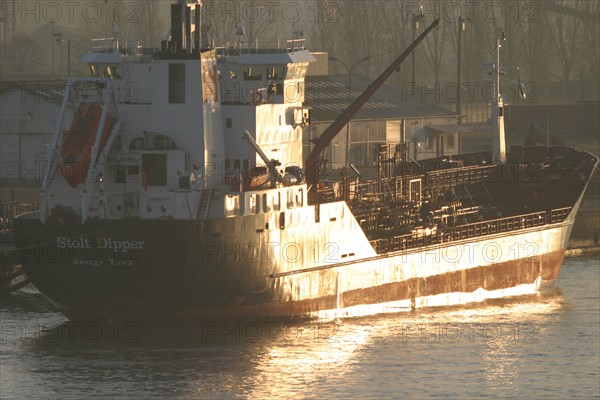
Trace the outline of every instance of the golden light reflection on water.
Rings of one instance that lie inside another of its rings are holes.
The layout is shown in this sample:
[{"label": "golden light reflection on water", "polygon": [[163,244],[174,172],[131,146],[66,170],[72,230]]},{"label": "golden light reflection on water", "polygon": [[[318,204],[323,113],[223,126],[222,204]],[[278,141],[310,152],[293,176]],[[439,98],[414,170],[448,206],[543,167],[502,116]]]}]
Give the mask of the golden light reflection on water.
[{"label": "golden light reflection on water", "polygon": [[411,345],[407,352],[430,352],[425,346],[439,346],[436,351],[448,349],[452,346],[463,346],[474,354],[472,362],[479,365],[478,369],[485,371],[485,379],[489,390],[505,388],[518,380],[528,343],[537,343],[540,331],[563,306],[563,298],[557,295],[550,297],[531,296],[524,301],[512,300],[497,300],[484,305],[456,308],[438,309],[323,322],[307,323],[299,327],[293,326],[296,331],[291,341],[289,334],[273,341],[258,354],[252,373],[247,376],[244,394],[251,398],[270,398],[293,397],[314,389],[325,381],[341,379],[352,372],[369,354],[369,347],[377,347],[384,341]]},{"label": "golden light reflection on water", "polygon": [[339,321],[323,324],[316,323],[303,328],[298,337],[298,343],[281,342],[276,343],[257,360],[256,373],[252,387],[249,394],[249,398],[276,398],[297,394],[299,386],[309,387],[317,383],[325,377],[332,379],[340,378],[350,370],[361,349],[368,345],[378,326],[356,325],[345,325],[341,326]]}]

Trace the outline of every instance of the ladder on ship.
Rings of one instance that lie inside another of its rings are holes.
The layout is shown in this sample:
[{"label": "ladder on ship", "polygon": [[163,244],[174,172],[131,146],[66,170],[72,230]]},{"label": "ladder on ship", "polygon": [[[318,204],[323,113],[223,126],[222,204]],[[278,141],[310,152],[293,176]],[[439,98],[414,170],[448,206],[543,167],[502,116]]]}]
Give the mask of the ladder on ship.
[{"label": "ladder on ship", "polygon": [[197,215],[199,219],[207,219],[209,215],[211,205],[214,194],[214,189],[204,189],[200,190],[201,196],[200,203],[198,207],[198,211]]}]

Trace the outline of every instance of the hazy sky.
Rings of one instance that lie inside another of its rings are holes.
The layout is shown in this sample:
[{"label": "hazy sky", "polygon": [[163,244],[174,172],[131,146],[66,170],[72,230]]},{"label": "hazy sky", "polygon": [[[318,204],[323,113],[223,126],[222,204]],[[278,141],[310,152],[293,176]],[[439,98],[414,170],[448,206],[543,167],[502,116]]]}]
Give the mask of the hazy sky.
[{"label": "hazy sky", "polygon": [[[110,21],[114,18],[123,22],[133,22],[137,20],[137,1],[122,0],[119,6],[111,6],[111,2],[106,2],[102,0],[60,0],[56,1],[44,0],[2,0],[0,8],[0,23],[5,24],[9,19],[15,22],[16,34],[29,34],[44,26],[53,22],[65,28],[84,29],[87,24],[99,23],[106,14],[110,15]],[[171,0],[159,0],[160,8],[160,16],[167,19],[169,14],[169,6],[175,2]]]}]

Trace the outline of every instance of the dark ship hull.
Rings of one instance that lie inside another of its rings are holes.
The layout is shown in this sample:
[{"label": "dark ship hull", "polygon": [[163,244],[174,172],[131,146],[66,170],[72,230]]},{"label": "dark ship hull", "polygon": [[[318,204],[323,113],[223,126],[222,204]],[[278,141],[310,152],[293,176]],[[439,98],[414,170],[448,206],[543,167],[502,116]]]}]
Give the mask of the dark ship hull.
[{"label": "dark ship hull", "polygon": [[[90,219],[83,224],[66,219],[50,224],[41,223],[35,214],[25,215],[15,221],[15,237],[27,274],[35,285],[70,319],[112,323],[116,321],[197,323],[212,318],[335,317],[402,311],[422,307],[462,304],[493,298],[536,293],[553,284],[558,277],[576,212],[598,159],[590,154],[563,150],[567,155],[580,157],[559,173],[525,174],[515,181],[514,175],[506,176],[511,166],[504,166],[504,178],[480,177],[485,181],[469,183],[472,197],[478,184],[497,200],[504,215],[478,214],[477,220],[456,221],[443,226],[430,224],[404,234],[383,228],[381,223],[373,230],[360,207],[366,201],[322,201],[287,211],[207,220],[112,220]],[[432,172],[423,175],[423,193],[441,191],[446,184]],[[451,186],[459,187],[462,181],[454,175],[473,175],[473,166],[443,170],[443,174],[453,174]],[[383,202],[379,200],[365,205],[372,210]],[[384,209],[376,217],[390,217]]]}]

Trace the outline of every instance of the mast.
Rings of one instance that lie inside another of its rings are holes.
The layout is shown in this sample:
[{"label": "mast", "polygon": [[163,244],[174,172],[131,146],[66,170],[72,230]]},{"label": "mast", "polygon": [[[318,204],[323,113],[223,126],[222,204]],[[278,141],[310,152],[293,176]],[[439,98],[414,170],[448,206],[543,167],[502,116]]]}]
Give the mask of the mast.
[{"label": "mast", "polygon": [[500,54],[501,42],[504,41],[504,34],[502,31],[496,38],[496,63],[495,68],[496,72],[495,77],[495,82],[496,96],[494,105],[492,111],[492,124],[493,132],[492,155],[492,160],[494,164],[506,164],[506,149],[504,123],[503,101],[501,93],[500,74],[501,76],[500,59]]}]

